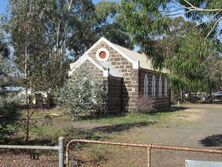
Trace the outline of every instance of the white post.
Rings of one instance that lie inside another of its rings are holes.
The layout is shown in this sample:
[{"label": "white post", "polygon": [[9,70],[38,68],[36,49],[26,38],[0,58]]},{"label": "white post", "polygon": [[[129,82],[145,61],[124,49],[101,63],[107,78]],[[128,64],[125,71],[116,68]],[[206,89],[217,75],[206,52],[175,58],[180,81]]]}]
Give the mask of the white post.
[{"label": "white post", "polygon": [[64,167],[64,138],[63,137],[59,137],[58,142],[59,140],[59,148],[58,153],[59,151],[59,167]]}]

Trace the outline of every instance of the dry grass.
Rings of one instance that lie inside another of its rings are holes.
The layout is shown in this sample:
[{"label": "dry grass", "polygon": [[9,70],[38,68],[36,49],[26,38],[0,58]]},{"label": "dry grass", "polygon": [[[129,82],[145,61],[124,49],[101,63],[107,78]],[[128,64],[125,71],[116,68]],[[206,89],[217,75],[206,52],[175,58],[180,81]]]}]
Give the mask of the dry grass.
[{"label": "dry grass", "polygon": [[[184,127],[188,127],[203,119],[202,116],[203,111],[200,109],[193,109],[175,110],[168,112],[153,113],[149,114],[140,113],[128,114],[117,116],[112,116],[100,118],[89,118],[73,122],[69,116],[64,114],[64,110],[59,109],[45,110],[36,110],[32,118],[37,120],[37,126],[31,128],[31,139],[34,141],[45,141],[49,143],[56,143],[59,136],[63,136],[68,140],[72,138],[83,138],[95,140],[104,140],[120,142],[139,143],[148,143],[168,145],[182,145],[185,140],[182,129]],[[78,151],[72,152],[72,163],[78,163],[84,166],[146,166],[146,150],[140,150],[132,148],[110,147],[98,145],[96,146],[84,145],[84,147],[80,147]],[[153,155],[153,166],[160,167],[164,164],[167,164],[163,167],[172,166],[169,160],[171,158],[176,165],[177,166],[184,166],[184,158],[191,158],[193,157],[183,153],[177,154],[181,156],[174,155],[169,152],[161,152],[155,151]],[[204,155],[194,155],[195,159],[203,159]],[[185,133],[191,134],[192,130],[188,131],[185,131]],[[218,159],[218,157],[214,158],[212,155],[210,159]],[[184,145],[187,145],[186,141]]]}]

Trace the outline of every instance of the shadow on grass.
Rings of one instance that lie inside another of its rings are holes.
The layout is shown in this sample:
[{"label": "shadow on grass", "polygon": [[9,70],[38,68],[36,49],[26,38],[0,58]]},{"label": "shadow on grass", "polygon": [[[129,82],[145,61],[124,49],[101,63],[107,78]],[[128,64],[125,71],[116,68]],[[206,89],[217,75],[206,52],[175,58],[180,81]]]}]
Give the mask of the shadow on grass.
[{"label": "shadow on grass", "polygon": [[177,112],[182,111],[190,108],[186,107],[176,106],[174,106],[170,108],[172,109],[169,110],[169,112]]},{"label": "shadow on grass", "polygon": [[123,117],[127,115],[127,113],[122,112],[120,113],[109,113],[99,114],[85,115],[79,116],[78,121],[87,120],[104,119],[102,118],[116,118]]},{"label": "shadow on grass", "polygon": [[209,136],[201,140],[200,139],[200,143],[204,146],[209,147],[220,146],[221,148],[222,144],[222,134],[217,134],[215,135]]},{"label": "shadow on grass", "polygon": [[96,132],[100,131],[98,132],[109,133],[120,132],[129,130],[129,129],[137,127],[145,127],[151,125],[152,125],[156,122],[139,122],[137,123],[120,124],[107,126],[97,127],[92,129],[92,132]]},{"label": "shadow on grass", "polygon": [[[126,115],[130,113],[122,112],[120,113],[107,113],[101,114],[85,115],[79,116],[79,117],[78,121],[87,120],[97,120],[105,118],[118,118],[126,116]],[[184,107],[174,106],[172,107],[168,110],[160,111],[162,110],[158,111],[142,112],[141,113],[141,114],[154,115],[158,113],[163,113],[178,112],[183,111],[187,109],[188,109],[188,107]],[[138,114],[140,114],[139,112]]]},{"label": "shadow on grass", "polygon": [[181,112],[187,109],[188,109],[188,107],[184,107],[174,106],[172,107],[168,110],[161,110],[149,112],[146,114],[151,115],[153,115],[161,113],[170,113],[177,112]]},{"label": "shadow on grass", "polygon": [[91,140],[104,140],[109,138],[110,136],[107,134],[115,133],[119,133],[125,131],[127,131],[133,128],[140,127],[147,127],[147,126],[155,124],[155,122],[139,122],[137,123],[128,123],[113,125],[96,127],[91,129],[84,129],[84,130],[76,128],[72,128],[66,131],[65,136],[63,137],[65,137],[67,141],[75,138],[79,138]]},{"label": "shadow on grass", "polygon": [[[62,136],[64,136],[65,140],[65,143],[72,139],[77,138],[87,139],[92,140],[98,140],[103,139],[103,140],[108,138],[107,134],[113,133],[117,133],[130,130],[130,129],[138,127],[147,127],[147,126],[155,124],[155,122],[139,122],[137,123],[130,123],[113,125],[107,126],[103,126],[90,129],[86,130],[79,129],[75,128],[71,128],[66,131]],[[0,144],[15,145],[56,145],[58,144],[57,137],[51,138],[45,138],[37,139],[39,138],[29,140],[29,141],[25,143],[24,141],[24,137],[7,137],[9,138],[5,138]]]}]

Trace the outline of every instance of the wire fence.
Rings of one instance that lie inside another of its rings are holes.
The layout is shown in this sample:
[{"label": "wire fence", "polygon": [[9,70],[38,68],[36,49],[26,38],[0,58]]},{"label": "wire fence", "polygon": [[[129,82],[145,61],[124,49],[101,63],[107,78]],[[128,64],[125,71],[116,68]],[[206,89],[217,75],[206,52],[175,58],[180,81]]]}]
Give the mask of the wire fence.
[{"label": "wire fence", "polygon": [[[66,163],[67,167],[69,167],[71,158],[70,154],[70,150],[73,149],[72,145],[78,146],[78,144],[88,144],[97,145],[116,146],[121,147],[121,150],[115,151],[114,155],[115,154],[117,154],[118,158],[121,162],[124,158],[127,161],[130,161],[129,154],[124,155],[129,157],[123,157],[124,153],[121,155],[118,153],[122,151],[124,152],[122,148],[124,147],[128,147],[140,149],[144,152],[140,153],[139,158],[133,158],[132,162],[127,162],[127,166],[131,163],[131,166],[140,166],[142,165],[132,165],[133,161],[142,161],[143,165],[145,164],[145,166],[149,167],[154,166],[158,167],[163,166],[172,166],[172,161],[175,161],[173,166],[179,166],[180,162],[178,161],[182,161],[184,167],[185,163],[186,158],[200,158],[209,160],[209,158],[213,160],[218,159],[222,160],[222,150],[204,149],[197,148],[181,147],[168,146],[164,146],[149,144],[136,144],[126,143],[110,142],[102,141],[82,140],[74,139],[69,142],[66,147]],[[206,156],[205,158],[205,154],[211,154],[211,156]],[[74,165],[78,166],[78,164],[74,162]],[[171,162],[167,165],[169,161],[169,157]],[[220,155],[216,157],[215,154]],[[138,164],[141,164],[141,162],[138,162]],[[121,165],[115,165],[118,166],[123,166]],[[144,159],[144,155],[145,157],[145,162]],[[126,149],[125,152],[126,154]]]},{"label": "wire fence", "polygon": [[[58,161],[59,167],[64,167],[64,138],[62,137],[61,136],[58,140],[58,146],[39,146],[23,145],[0,145],[0,149],[9,150],[13,149],[14,150],[48,150],[57,151],[58,153]],[[38,154],[33,152],[32,153],[30,158],[35,159],[39,158],[38,157]],[[24,165],[26,164],[22,164],[20,165]],[[17,165],[19,166],[18,163]],[[22,158],[21,156],[20,158]]]},{"label": "wire fence", "polygon": [[[61,136],[58,141],[59,144],[56,146],[38,146],[16,145],[0,145],[0,150],[31,150],[47,151],[49,150],[58,152],[57,161],[52,165],[47,164],[46,166],[57,166],[61,167],[78,166],[134,166],[160,167],[185,166],[185,160],[203,160],[222,161],[222,150],[207,149],[184,147],[165,146],[150,144],[142,144],[126,143],[112,142],[102,141],[84,140],[78,139],[70,140],[64,148],[64,140]],[[94,152],[94,156],[91,160],[88,156],[89,152]],[[32,160],[36,158],[37,154],[33,154]],[[15,158],[21,158],[25,159],[26,158],[22,155]],[[16,166],[28,165],[24,163]],[[41,162],[37,165],[42,166]],[[35,163],[29,162],[33,165]],[[81,162],[81,157],[83,162]],[[10,158],[7,160],[11,160]],[[1,157],[0,162],[1,164]]]}]

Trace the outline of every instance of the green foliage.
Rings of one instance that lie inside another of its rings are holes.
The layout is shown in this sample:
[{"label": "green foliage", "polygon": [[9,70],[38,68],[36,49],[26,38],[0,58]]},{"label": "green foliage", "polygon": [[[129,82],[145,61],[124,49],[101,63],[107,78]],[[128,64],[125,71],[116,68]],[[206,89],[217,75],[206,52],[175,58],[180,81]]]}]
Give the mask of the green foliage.
[{"label": "green foliage", "polygon": [[9,50],[7,44],[1,41],[1,38],[0,40],[0,87],[3,87],[8,84],[9,80],[8,76],[9,70],[8,62]]},{"label": "green foliage", "polygon": [[121,0],[121,8],[120,17],[123,24],[126,30],[130,35],[134,45],[140,46],[140,51],[146,53],[153,61],[154,68],[163,68],[164,66],[163,61],[164,63],[164,58],[158,47],[158,41],[162,39],[163,36],[170,31],[169,23],[171,19],[164,17],[161,13],[160,8],[165,9],[166,5],[168,1],[164,0],[141,0],[137,1],[135,0],[131,1],[127,0]]},{"label": "green foliage", "polygon": [[121,7],[119,3],[111,2],[107,2],[104,1],[100,2],[95,5],[96,19],[98,23],[97,29],[98,35],[97,35],[99,39],[101,36],[105,36],[108,39],[114,43],[124,46],[128,48],[131,48],[131,41],[129,36],[126,32],[126,30],[122,23],[121,17],[120,13]]},{"label": "green foliage", "polygon": [[[222,5],[221,0],[189,0],[189,1],[193,6],[205,9],[222,9]],[[186,14],[187,16],[192,18],[193,19],[200,19],[204,16],[211,15],[215,14],[215,12],[202,11],[198,11],[192,10],[194,11],[189,12]],[[181,0],[179,2],[179,3],[185,6],[190,7],[190,5],[188,5],[185,1]],[[219,12],[216,18],[219,18],[221,16],[221,12],[220,14]]]},{"label": "green foliage", "polygon": [[[69,58],[83,53],[102,35],[110,29],[112,29],[109,34],[109,36],[120,39],[119,34],[121,34],[117,30],[121,24],[117,24],[112,28],[111,24],[105,24],[110,17],[110,12],[112,11],[116,12],[116,8],[110,8],[111,5],[104,3],[103,4],[105,11],[101,11],[97,12],[94,5],[91,0],[79,0],[75,1],[69,0],[51,0],[47,1],[43,0],[32,0],[28,1],[24,0],[10,0],[10,8],[11,14],[9,18],[6,30],[10,35],[11,46],[13,47],[16,66],[23,79],[23,85],[26,89],[30,88],[34,91],[46,91],[53,97],[53,92],[64,84],[64,82],[67,76],[66,73],[69,67],[68,65],[70,62]],[[28,134],[29,119],[31,115],[27,110],[27,132]],[[108,25],[106,31],[102,31],[104,25]],[[121,35],[124,39],[119,41],[125,41],[126,35]]]},{"label": "green foliage", "polygon": [[213,56],[213,52],[212,43],[211,41],[204,40],[204,36],[201,33],[194,30],[195,31],[190,31],[184,36],[179,36],[175,38],[176,42],[175,40],[176,45],[174,47],[173,51],[167,56],[165,61],[166,65],[166,67],[170,70],[171,74],[171,79],[174,86],[178,89],[183,89],[189,91],[195,91],[193,92],[206,90],[207,86],[207,82],[203,82],[204,79],[205,81],[205,74],[207,62],[209,58]]},{"label": "green foliage", "polygon": [[126,28],[126,29],[130,34],[133,38],[132,38],[135,44],[139,44],[143,48],[144,44],[155,38],[159,35],[163,33],[168,30],[167,21],[167,19],[163,17],[162,16],[158,8],[165,5],[166,1],[167,0],[141,0],[137,1],[135,0],[131,1],[127,0],[122,0],[121,5],[121,16],[122,22]]},{"label": "green foliage", "polygon": [[171,2],[175,3],[183,9],[185,10],[184,15],[190,20],[192,20],[199,23],[198,27],[200,27],[204,32],[205,30],[205,36],[209,38],[219,39],[220,41],[221,37],[221,29],[222,31],[220,24],[222,17],[222,1],[220,0],[191,0],[187,1],[181,0],[175,1],[171,0]]},{"label": "green foliage", "polygon": [[139,46],[141,51],[146,53],[152,60],[154,68],[161,69],[164,67],[168,69],[170,73],[170,78],[176,91],[184,90],[191,91],[202,91],[207,89],[206,74],[208,60],[218,52],[217,43],[215,39],[204,39],[210,30],[208,27],[203,25],[198,27],[194,21],[185,21],[183,17],[169,18],[161,14],[161,10],[164,11],[168,1],[161,0],[149,1],[142,0],[138,1],[134,1],[122,0],[122,5],[121,16],[126,30],[130,33],[135,44]]},{"label": "green foliage", "polygon": [[[67,64],[66,65],[67,59],[64,52],[61,48],[63,47],[55,45],[62,42],[56,40],[62,38],[56,34],[59,33],[56,31],[59,20],[58,19],[59,16],[55,14],[54,5],[54,1],[42,1],[44,0],[36,1],[27,1],[21,0],[17,1],[11,0],[10,3],[11,16],[9,19],[7,28],[11,36],[11,43],[14,50],[14,55],[16,66],[24,78],[25,76],[25,81],[23,84],[27,87],[32,87],[33,90],[46,90],[53,89],[59,85],[64,81]],[[57,70],[56,76],[53,71]]]},{"label": "green foliage", "polygon": [[125,32],[125,30],[119,18],[119,10],[120,8],[118,3],[112,2],[107,2],[103,1],[98,3],[94,5],[91,1],[81,1],[77,3],[75,0],[73,5],[77,9],[70,12],[70,20],[69,24],[70,28],[69,37],[67,43],[69,49],[75,58],[77,58],[80,56],[100,38],[103,36],[115,43],[119,44],[123,46],[130,47],[130,43],[129,36]]},{"label": "green foliage", "polygon": [[69,79],[67,81],[64,85],[63,88],[60,89],[58,93],[58,100],[62,106],[63,106],[69,109],[69,112],[71,112],[73,116],[73,118],[77,118],[80,114],[85,115],[94,113],[98,113],[105,112],[106,108],[106,100],[105,91],[91,79],[91,77],[84,71],[80,71],[76,73]]},{"label": "green foliage", "polygon": [[207,62],[205,74],[206,75],[206,79],[208,83],[209,92],[210,94],[214,91],[222,90],[222,60],[221,56],[217,55],[219,56],[214,56],[210,58]]},{"label": "green foliage", "polygon": [[0,139],[1,137],[0,141],[4,140],[5,137],[12,135],[14,131],[11,131],[9,127],[9,125],[11,125],[17,121],[19,117],[19,116],[16,105],[14,102],[10,101],[10,99],[11,98],[7,97],[0,96]]},{"label": "green foliage", "polygon": [[202,91],[207,91],[209,87],[208,74],[213,71],[209,69],[214,63],[210,60],[214,60],[218,55],[220,51],[220,45],[217,40],[211,39],[205,39],[206,34],[205,30],[204,30],[199,27],[195,28],[195,23],[191,21],[186,21],[180,17],[181,18],[172,19],[169,24],[171,30],[162,40],[158,42],[158,48],[163,58],[163,62],[165,67],[170,70],[170,78],[175,91],[179,93],[182,89],[183,90],[191,92]]},{"label": "green foliage", "polygon": [[105,36],[113,41],[125,46],[129,46],[129,38],[123,31],[123,25],[115,18],[118,14],[119,6],[117,3],[106,2],[102,2],[95,5],[89,0],[68,1],[64,0],[53,0],[47,1],[41,0],[37,1],[33,0],[29,1],[21,0],[10,0],[10,4],[11,16],[8,23],[7,29],[11,36],[11,43],[14,49],[15,63],[20,72],[26,76],[26,84],[29,83],[28,87],[31,87],[35,90],[43,90],[47,91],[55,89],[63,85],[70,62],[69,58],[80,56],[102,36]]}]

